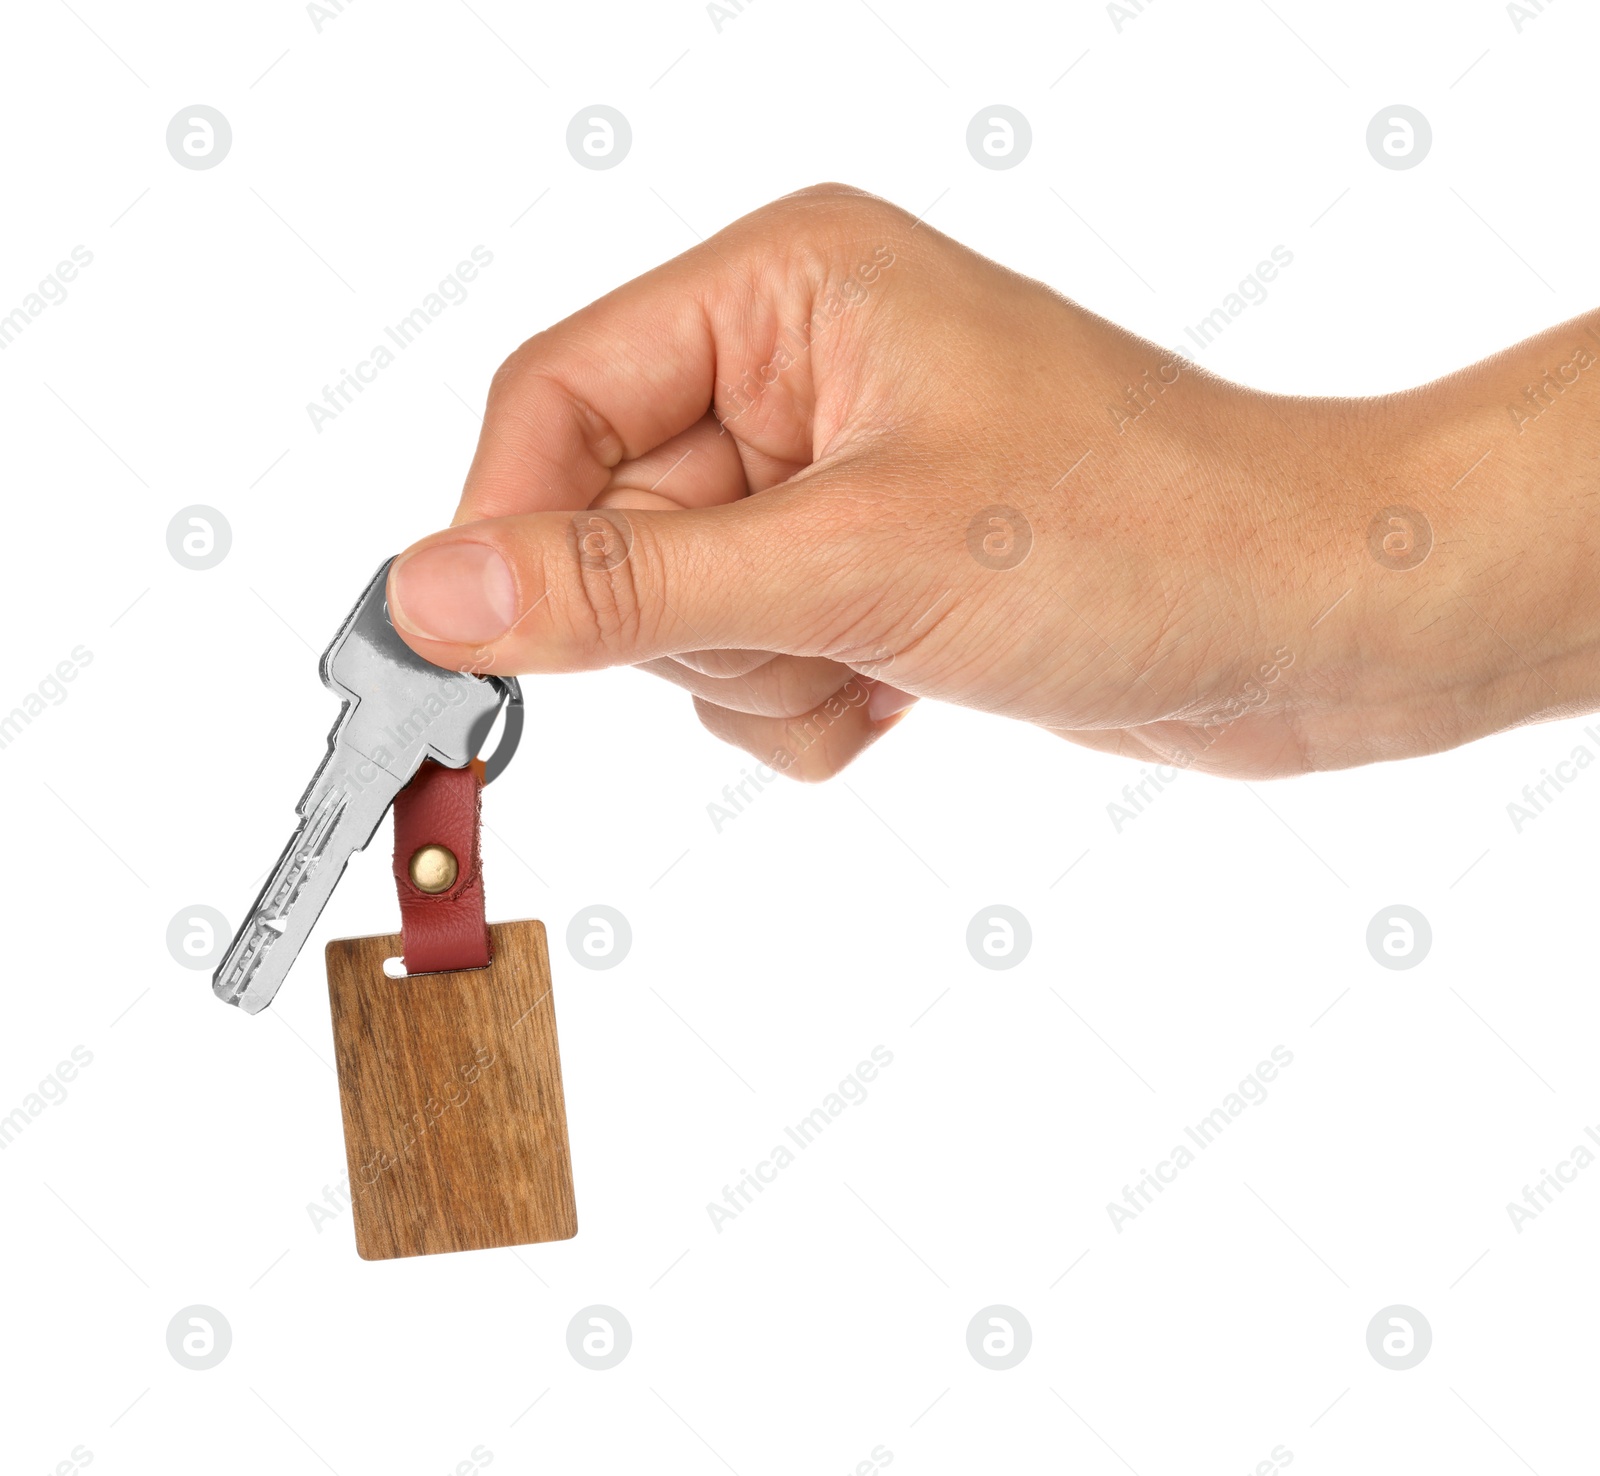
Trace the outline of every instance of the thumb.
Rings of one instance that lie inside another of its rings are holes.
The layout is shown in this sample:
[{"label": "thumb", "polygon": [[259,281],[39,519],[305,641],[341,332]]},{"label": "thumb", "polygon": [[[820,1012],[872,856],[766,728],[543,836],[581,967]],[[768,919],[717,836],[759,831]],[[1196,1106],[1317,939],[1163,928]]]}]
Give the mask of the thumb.
[{"label": "thumb", "polygon": [[887,567],[875,570],[865,531],[831,499],[811,500],[772,492],[714,508],[652,511],[612,508],[526,514],[464,524],[426,538],[397,557],[388,577],[388,605],[397,630],[418,653],[438,665],[487,673],[563,672],[637,663],[692,650],[743,648],[804,655],[829,654],[846,629],[863,650],[870,647],[850,613],[892,578]]}]

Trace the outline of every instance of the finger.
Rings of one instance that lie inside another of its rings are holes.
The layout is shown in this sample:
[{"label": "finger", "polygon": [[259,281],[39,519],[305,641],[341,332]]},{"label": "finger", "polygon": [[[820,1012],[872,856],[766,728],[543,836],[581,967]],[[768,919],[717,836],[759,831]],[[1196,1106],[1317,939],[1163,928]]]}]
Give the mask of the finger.
[{"label": "finger", "polygon": [[731,711],[698,697],[694,699],[698,717],[713,735],[751,755],[761,763],[792,778],[812,783],[834,776],[900,721],[900,714],[875,722],[869,710],[872,682],[858,677],[843,685],[837,693],[808,713],[792,718],[766,717]]},{"label": "finger", "polygon": [[670,658],[641,663],[641,668],[665,679],[718,706],[742,713],[778,717],[793,717],[807,713],[843,687],[856,674],[843,664],[828,659],[778,655],[746,674],[732,677],[715,677],[702,674]]},{"label": "finger", "polygon": [[771,660],[776,653],[768,651],[730,649],[723,650],[707,650],[675,653],[671,659],[702,675],[721,677],[734,677],[746,674]]},{"label": "finger", "polygon": [[389,609],[401,634],[425,659],[449,668],[504,673],[584,670],[727,646],[815,656],[862,650],[874,630],[909,623],[912,590],[901,578],[907,561],[884,548],[861,499],[808,499],[799,485],[723,507],[664,512],[606,509],[574,513],[541,513],[486,521],[432,536],[398,557],[388,578]]},{"label": "finger", "polygon": [[454,525],[531,510],[587,507],[604,489],[618,464],[641,456],[699,422],[712,402],[715,347],[706,305],[715,284],[691,252],[644,275],[524,343],[506,360],[491,381],[480,437],[455,518]]},{"label": "finger", "polygon": [[[685,432],[710,410],[738,425],[736,443],[752,487],[773,486],[810,462],[817,353],[803,353],[789,365],[785,327],[810,323],[833,268],[805,243],[825,229],[852,263],[880,246],[886,211],[905,228],[888,206],[865,206],[854,192],[831,191],[770,206],[606,296],[520,346],[497,372],[491,385],[480,439],[454,523],[458,524],[534,510],[586,507],[603,490],[614,468]],[[765,374],[781,352],[787,367],[775,381]]]},{"label": "finger", "polygon": [[632,508],[645,510],[711,506],[732,502],[750,491],[736,444],[712,415],[705,416],[687,431],[671,438],[637,458],[619,463],[612,471],[606,487],[592,500],[591,506]]}]

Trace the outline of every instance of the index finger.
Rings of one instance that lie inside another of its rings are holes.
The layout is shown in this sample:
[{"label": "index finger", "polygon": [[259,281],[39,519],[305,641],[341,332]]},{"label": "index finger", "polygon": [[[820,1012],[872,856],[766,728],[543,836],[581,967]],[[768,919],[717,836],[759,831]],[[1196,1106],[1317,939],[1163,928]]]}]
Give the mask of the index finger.
[{"label": "index finger", "polygon": [[[617,463],[645,455],[728,403],[742,377],[772,359],[785,323],[809,322],[814,285],[805,251],[792,249],[796,230],[778,231],[769,211],[758,213],[591,304],[521,345],[493,377],[479,442],[454,523],[539,511],[585,508],[604,488]],[[810,365],[805,365],[738,434],[760,434],[762,452],[802,465],[810,461]]]}]

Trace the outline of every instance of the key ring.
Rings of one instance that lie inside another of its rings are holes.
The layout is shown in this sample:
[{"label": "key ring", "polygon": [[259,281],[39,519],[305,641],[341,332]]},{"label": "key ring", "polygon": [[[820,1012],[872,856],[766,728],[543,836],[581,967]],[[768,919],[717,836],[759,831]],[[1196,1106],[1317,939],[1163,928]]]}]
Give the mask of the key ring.
[{"label": "key ring", "polygon": [[504,771],[519,746],[524,724],[523,696],[518,678],[493,675],[484,678],[502,692],[505,698],[503,731],[493,753],[483,761],[485,786],[490,783]]}]

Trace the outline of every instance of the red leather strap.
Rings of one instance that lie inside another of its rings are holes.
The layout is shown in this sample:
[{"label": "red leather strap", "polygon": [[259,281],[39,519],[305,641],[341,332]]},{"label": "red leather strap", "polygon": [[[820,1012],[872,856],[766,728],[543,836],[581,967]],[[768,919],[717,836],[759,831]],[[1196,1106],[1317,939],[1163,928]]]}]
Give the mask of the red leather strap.
[{"label": "red leather strap", "polygon": [[[481,778],[477,764],[453,770],[426,759],[414,779],[398,793],[393,807],[395,844],[393,869],[401,906],[404,962],[408,974],[480,968],[490,963],[491,949],[485,914],[480,842]],[[419,890],[410,879],[410,860],[417,850],[428,845],[443,845],[457,857],[458,876],[449,889],[432,895]]]}]

